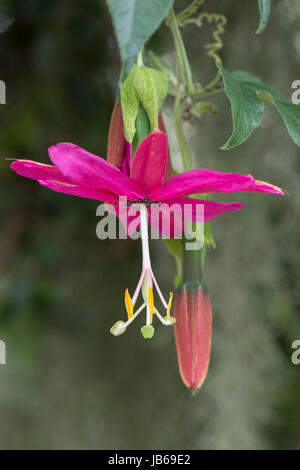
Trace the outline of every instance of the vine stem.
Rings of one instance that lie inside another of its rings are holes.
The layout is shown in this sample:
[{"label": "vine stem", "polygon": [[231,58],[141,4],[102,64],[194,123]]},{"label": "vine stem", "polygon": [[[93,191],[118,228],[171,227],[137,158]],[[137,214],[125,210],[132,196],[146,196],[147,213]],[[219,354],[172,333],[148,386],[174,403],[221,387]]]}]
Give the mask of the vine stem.
[{"label": "vine stem", "polygon": [[194,0],[191,4],[180,13],[177,16],[177,21],[180,22],[193,14],[204,2],[204,0]]},{"label": "vine stem", "polygon": [[201,90],[197,92],[189,93],[187,91],[188,96],[189,96],[192,98],[198,98],[202,97],[219,93],[223,91],[224,91],[224,86],[221,85],[216,87],[210,88],[212,87],[206,87]]},{"label": "vine stem", "polygon": [[219,70],[218,70],[215,77],[213,79],[206,87],[209,89],[213,88],[218,82],[220,79],[221,78],[221,74]]},{"label": "vine stem", "polygon": [[179,56],[181,57],[182,63],[184,69],[187,88],[189,92],[193,92],[194,87],[193,82],[191,68],[189,62],[186,51],[179,28],[177,22],[177,18],[172,7],[170,10],[168,19],[171,30],[173,34],[176,45],[176,49],[178,49]]},{"label": "vine stem", "polygon": [[[181,93],[182,69],[183,64],[184,60],[182,53],[183,52],[182,47],[183,43],[176,21],[176,17],[174,13],[173,9],[171,9],[168,16],[169,23],[173,36],[175,44],[176,52],[176,70],[177,84],[175,101],[174,106],[174,120],[175,130],[180,150],[183,166],[184,171],[188,171],[192,169],[192,159],[189,147],[183,131],[182,124],[182,110]],[[186,57],[185,48],[184,50],[185,55]]]},{"label": "vine stem", "polygon": [[[192,75],[184,44],[182,38],[178,25],[178,19],[171,7],[168,17],[168,21],[174,40],[176,52],[176,75],[177,83],[174,107],[174,120],[175,130],[180,150],[184,171],[192,170],[192,159],[190,149],[183,130],[182,121],[182,117],[184,109],[185,98],[189,96],[192,98],[220,92],[219,87],[202,89],[196,91],[193,84]],[[204,255],[205,249],[201,249],[196,255],[192,256],[185,255],[180,261],[176,257],[177,268],[178,274],[175,282],[182,281],[183,274],[188,275],[187,269],[191,276],[191,267],[193,266],[194,272],[193,276],[200,278],[204,259]],[[185,77],[185,84],[183,97],[181,87],[183,81]],[[200,3],[198,2],[193,2],[193,6]]]}]

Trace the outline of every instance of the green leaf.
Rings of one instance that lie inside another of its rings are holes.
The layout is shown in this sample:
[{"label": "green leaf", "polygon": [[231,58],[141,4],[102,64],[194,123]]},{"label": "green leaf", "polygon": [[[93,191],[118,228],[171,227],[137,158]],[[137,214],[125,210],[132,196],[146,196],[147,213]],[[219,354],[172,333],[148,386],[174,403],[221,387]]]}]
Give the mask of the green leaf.
[{"label": "green leaf", "polygon": [[282,117],[289,133],[293,141],[300,147],[300,106],[292,103],[281,95],[280,93],[264,83],[257,77],[245,71],[234,71],[231,75],[242,84],[249,89],[257,91],[259,96],[263,99],[273,104],[276,108]]},{"label": "green leaf", "polygon": [[125,137],[128,142],[132,142],[133,138],[135,134],[135,124],[136,120],[139,110],[140,102],[133,84],[137,68],[135,64],[127,78],[123,83],[121,87],[121,101],[124,126]]},{"label": "green leaf", "polygon": [[225,70],[223,66],[220,63],[218,66],[223,78],[224,84],[225,92],[231,103],[233,122],[233,132],[229,140],[220,149],[226,150],[230,149],[244,142],[252,133],[256,127],[260,124],[262,117],[264,105],[254,90],[244,85],[231,74]]},{"label": "green leaf", "polygon": [[125,76],[126,77],[130,71],[136,59],[139,52],[167,15],[172,5],[174,0],[106,0],[111,14],[123,64]]},{"label": "green leaf", "polygon": [[168,79],[166,75],[159,71],[145,67],[139,67],[135,72],[133,84],[137,95],[145,109],[148,115],[152,130],[158,128],[158,114],[168,91]]},{"label": "green leaf", "polygon": [[273,94],[272,96],[275,106],[281,115],[284,121],[288,131],[293,141],[300,147],[300,107],[292,103],[288,102],[285,98],[281,96],[277,96]]},{"label": "green leaf", "polygon": [[275,106],[282,117],[289,133],[296,145],[300,146],[300,107],[292,103],[283,97],[280,93],[264,83],[255,76],[247,72],[241,71],[236,71],[230,74],[221,66],[219,66],[221,72],[224,80],[225,92],[231,102],[234,128],[232,135],[226,144],[221,148],[226,150],[234,147],[245,141],[259,124],[262,116],[264,105],[263,100],[267,101]]},{"label": "green leaf", "polygon": [[257,34],[261,33],[265,28],[267,24],[270,12],[271,6],[271,0],[258,0],[258,3],[260,15],[260,23],[256,33]]}]

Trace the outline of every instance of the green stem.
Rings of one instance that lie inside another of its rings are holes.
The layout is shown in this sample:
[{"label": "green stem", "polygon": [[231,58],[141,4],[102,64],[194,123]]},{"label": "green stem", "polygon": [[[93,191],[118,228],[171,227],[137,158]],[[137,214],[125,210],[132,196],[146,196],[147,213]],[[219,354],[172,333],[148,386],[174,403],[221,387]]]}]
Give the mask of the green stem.
[{"label": "green stem", "polygon": [[183,278],[184,282],[194,283],[202,280],[201,264],[202,252],[204,250],[183,250]]},{"label": "green stem", "polygon": [[219,93],[223,91],[224,91],[224,86],[220,85],[220,86],[212,88],[208,87],[203,88],[203,89],[198,92],[188,93],[186,94],[192,98],[198,98],[202,97]]},{"label": "green stem", "polygon": [[189,92],[193,92],[194,87],[193,85],[192,74],[190,66],[185,48],[182,38],[181,34],[178,27],[176,16],[173,9],[171,8],[168,18],[169,23],[174,39],[178,53],[181,58],[185,74],[187,88]]},{"label": "green stem", "polygon": [[214,78],[206,87],[206,88],[210,88],[209,89],[214,87],[218,82],[221,76],[221,74],[219,70],[218,70],[215,77]]},{"label": "green stem", "polygon": [[192,159],[189,147],[183,131],[182,124],[182,114],[181,110],[182,108],[182,104],[180,98],[180,94],[177,94],[175,99],[174,112],[174,121],[176,134],[181,154],[183,166],[184,171],[188,171],[192,169]]},{"label": "green stem", "polygon": [[[186,96],[194,97],[202,92],[202,96],[215,93],[222,90],[207,88],[195,94],[191,71],[186,52],[173,9],[169,11],[168,21],[173,35],[176,51],[176,75],[177,83],[174,107],[174,120],[175,130],[180,150],[184,171],[188,171],[192,169],[192,161],[191,154],[188,143],[184,134],[182,123],[182,117],[184,106]],[[175,283],[177,284],[183,279],[192,282],[201,281],[201,268],[204,258],[204,249],[200,250],[184,250],[184,240],[182,240],[183,248],[183,259],[176,259],[178,274]],[[185,77],[186,86],[184,89],[183,97],[181,86]],[[199,2],[193,2],[193,4],[199,4]],[[183,71],[185,76],[183,78]]]},{"label": "green stem", "polygon": [[180,150],[183,166],[184,171],[189,171],[192,167],[192,160],[190,150],[183,131],[182,124],[182,109],[181,92],[182,70],[182,59],[180,51],[180,45],[176,38],[176,32],[173,27],[174,23],[176,26],[176,21],[173,10],[171,8],[169,15],[169,22],[173,34],[176,50],[176,72],[177,84],[175,101],[174,106],[174,120],[175,130]]},{"label": "green stem", "polygon": [[204,0],[194,0],[191,4],[180,13],[177,16],[177,20],[179,23],[186,18],[194,13],[204,2]]}]

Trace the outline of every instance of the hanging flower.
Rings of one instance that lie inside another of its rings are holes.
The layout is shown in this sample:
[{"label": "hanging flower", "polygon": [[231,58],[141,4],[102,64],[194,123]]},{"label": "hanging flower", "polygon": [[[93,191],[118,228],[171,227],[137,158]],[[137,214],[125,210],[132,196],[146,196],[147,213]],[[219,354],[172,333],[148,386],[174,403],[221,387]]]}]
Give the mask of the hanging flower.
[{"label": "hanging flower", "polygon": [[[223,173],[206,169],[198,169],[179,174],[165,182],[168,154],[168,139],[164,132],[155,130],[140,143],[132,160],[131,156],[131,147],[125,151],[128,163],[120,169],[103,159],[71,143],[60,143],[49,148],[49,158],[55,166],[27,160],[15,160],[10,167],[20,175],[36,180],[42,185],[59,192],[102,201],[114,204],[117,214],[121,220],[130,220],[130,211],[133,206],[139,210],[139,221],[134,226],[134,231],[140,227],[143,251],[143,269],[135,292],[131,300],[128,291],[124,294],[128,318],[127,322],[118,322],[110,331],[115,335],[121,334],[144,308],[146,312],[146,327],[141,328],[143,335],[148,338],[153,335],[152,318],[155,313],[163,324],[173,324],[175,320],[170,317],[172,294],[168,303],[163,297],[151,269],[148,241],[148,222],[164,234],[164,216],[169,218],[171,208],[174,212],[167,235],[172,238],[175,233],[182,233],[184,226],[182,214],[185,206],[189,206],[189,211],[184,211],[184,217],[193,222],[199,222],[197,206],[204,205],[204,221],[208,221],[220,214],[240,210],[244,205],[240,203],[223,203],[206,200],[184,197],[195,193],[234,192],[263,192],[277,194],[283,194],[281,189],[271,184],[255,180],[252,176],[232,173]],[[163,318],[154,305],[153,292],[153,282],[167,314]],[[134,313],[137,299],[142,289],[144,302]],[[153,217],[159,210],[162,217]],[[130,235],[130,223],[127,231]]]}]

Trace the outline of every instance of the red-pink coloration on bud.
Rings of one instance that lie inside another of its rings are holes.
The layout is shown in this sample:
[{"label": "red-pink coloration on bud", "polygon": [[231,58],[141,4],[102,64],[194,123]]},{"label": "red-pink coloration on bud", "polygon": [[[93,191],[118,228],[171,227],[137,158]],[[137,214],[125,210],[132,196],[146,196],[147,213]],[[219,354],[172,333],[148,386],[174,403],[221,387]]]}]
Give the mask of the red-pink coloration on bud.
[{"label": "red-pink coloration on bud", "polygon": [[[121,103],[119,99],[117,99],[114,105],[110,121],[109,127],[106,158],[108,162],[120,169],[125,174],[129,175],[130,165],[132,154],[132,145],[126,141],[124,133],[124,126]],[[169,150],[164,181],[166,182],[174,176],[170,155]],[[166,130],[161,112],[158,117],[159,129],[166,134]]]},{"label": "red-pink coloration on bud", "polygon": [[181,377],[185,385],[193,391],[199,389],[203,383],[206,377],[208,369],[210,357],[212,334],[212,314],[210,298],[207,288],[202,283],[191,284],[185,283],[180,286],[175,293],[174,300],[174,314],[176,321],[174,328],[176,346],[179,369]]},{"label": "red-pink coloration on bud", "polygon": [[120,100],[117,99],[114,106],[111,117],[109,127],[108,139],[107,144],[107,151],[106,158],[108,162],[121,169],[125,152],[125,147],[126,141],[124,135],[124,129],[122,112]]}]

